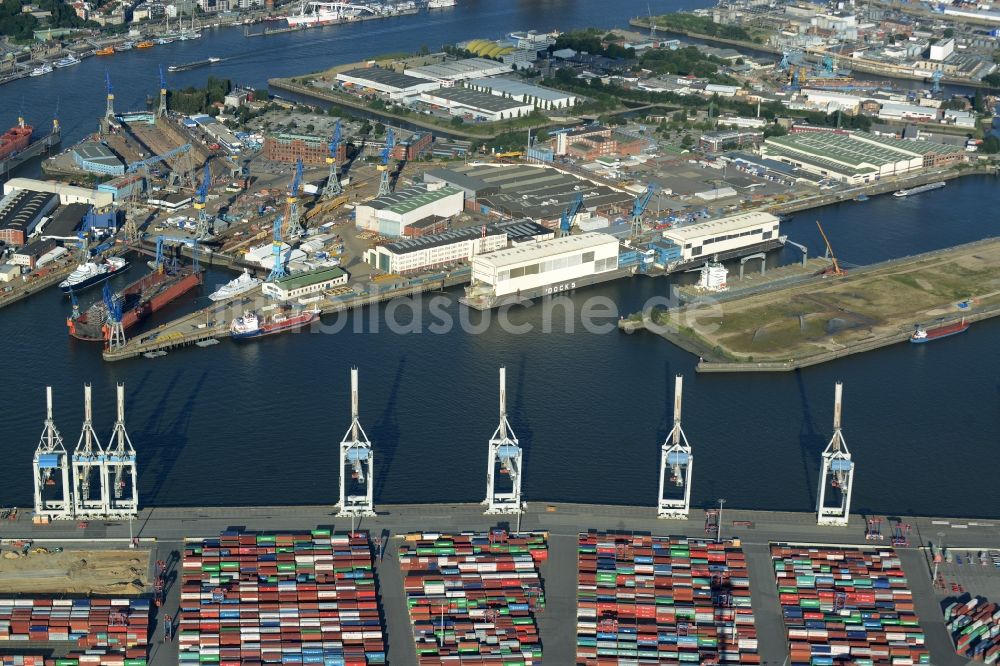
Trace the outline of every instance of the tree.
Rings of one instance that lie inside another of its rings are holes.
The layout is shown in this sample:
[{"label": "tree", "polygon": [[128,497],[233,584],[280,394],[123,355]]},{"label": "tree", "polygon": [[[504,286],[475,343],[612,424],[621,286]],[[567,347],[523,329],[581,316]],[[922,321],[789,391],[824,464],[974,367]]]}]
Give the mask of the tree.
[{"label": "tree", "polygon": [[763,135],[765,139],[770,137],[783,136],[788,133],[787,129],[782,125],[775,123],[770,123],[763,129]]},{"label": "tree", "polygon": [[430,51],[428,46],[426,45],[421,45],[420,50],[420,55],[423,56],[429,55]]},{"label": "tree", "polygon": [[693,137],[689,134],[685,134],[681,140],[681,146],[685,148],[690,148],[694,143]]},{"label": "tree", "polygon": [[1000,139],[995,135],[992,134],[987,136],[979,147],[979,152],[987,154],[995,154],[1000,152]]},{"label": "tree", "polygon": [[949,39],[953,37],[954,37],[954,29],[950,27],[947,27],[943,32],[943,36],[945,39]]},{"label": "tree", "polygon": [[386,131],[385,125],[380,122],[376,122],[374,126],[373,132],[375,136],[382,136]]},{"label": "tree", "polygon": [[459,126],[463,124],[464,123],[464,119],[463,118],[459,116],[455,116],[450,121],[453,126]]}]

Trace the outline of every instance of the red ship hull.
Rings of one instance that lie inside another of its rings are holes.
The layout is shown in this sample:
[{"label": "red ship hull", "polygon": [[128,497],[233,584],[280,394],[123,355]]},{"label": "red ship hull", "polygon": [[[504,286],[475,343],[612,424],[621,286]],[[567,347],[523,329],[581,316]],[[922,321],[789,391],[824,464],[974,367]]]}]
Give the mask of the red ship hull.
[{"label": "red ship hull", "polygon": [[33,128],[27,125],[23,126],[18,125],[11,128],[7,132],[0,136],[0,160],[6,159],[23,150],[30,144]]},{"label": "red ship hull", "polygon": [[[204,274],[186,269],[174,274],[160,273],[154,272],[129,285],[122,292],[123,303],[122,318],[122,328],[126,330],[137,324],[202,283]],[[108,339],[110,331],[106,322],[106,313],[98,304],[77,318],[66,320],[70,335],[78,339],[88,341],[103,341]]]},{"label": "red ship hull", "polygon": [[971,324],[964,321],[964,318],[961,322],[926,330],[926,337],[916,337],[916,334],[910,338],[912,343],[924,343],[965,332],[969,328]]}]

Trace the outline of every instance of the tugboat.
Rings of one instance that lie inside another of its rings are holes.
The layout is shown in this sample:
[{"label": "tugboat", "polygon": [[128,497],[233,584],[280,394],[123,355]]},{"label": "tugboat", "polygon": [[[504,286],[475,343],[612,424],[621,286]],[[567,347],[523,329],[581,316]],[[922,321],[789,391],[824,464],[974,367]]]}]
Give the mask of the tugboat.
[{"label": "tugboat", "polygon": [[235,339],[243,339],[260,337],[301,328],[313,322],[319,317],[315,311],[307,311],[296,315],[289,316],[283,313],[276,314],[269,319],[261,320],[254,311],[246,313],[232,322],[230,330],[231,337]]},{"label": "tugboat", "polygon": [[971,326],[964,318],[959,322],[934,328],[926,329],[918,325],[910,338],[910,343],[924,343],[965,332]]}]

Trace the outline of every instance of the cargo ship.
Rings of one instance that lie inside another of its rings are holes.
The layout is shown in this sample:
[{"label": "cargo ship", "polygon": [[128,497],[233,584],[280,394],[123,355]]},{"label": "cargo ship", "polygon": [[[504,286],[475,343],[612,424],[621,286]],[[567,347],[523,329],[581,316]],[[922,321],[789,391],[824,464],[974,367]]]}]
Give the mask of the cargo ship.
[{"label": "cargo ship", "polygon": [[910,343],[924,343],[947,337],[965,332],[971,326],[964,318],[959,322],[934,328],[926,329],[918,325],[910,338]]},{"label": "cargo ship", "polygon": [[299,329],[313,322],[318,318],[318,314],[312,310],[295,315],[289,316],[282,313],[274,315],[269,319],[263,320],[253,312],[246,313],[232,322],[230,330],[231,337],[235,339],[243,339],[254,338]]},{"label": "cargo ship", "polygon": [[217,63],[221,61],[221,58],[217,57],[210,57],[204,60],[195,61],[178,65],[172,65],[167,68],[169,72],[175,72],[186,71],[192,69]]},{"label": "cargo ship", "polygon": [[[120,294],[122,300],[122,326],[125,331],[202,283],[203,275],[200,270],[196,271],[188,266],[171,273],[155,271],[146,275],[124,288]],[[66,319],[70,335],[78,339],[88,341],[103,341],[107,339],[110,331],[107,324],[108,312],[104,303],[99,301],[78,317]]]},{"label": "cargo ship", "polygon": [[942,181],[939,182],[931,183],[907,189],[904,189],[894,192],[893,196],[899,198],[910,196],[945,187],[946,183]]},{"label": "cargo ship", "polygon": [[0,161],[14,156],[24,150],[30,144],[33,128],[25,123],[23,118],[19,118],[18,124],[11,128],[0,137]]}]

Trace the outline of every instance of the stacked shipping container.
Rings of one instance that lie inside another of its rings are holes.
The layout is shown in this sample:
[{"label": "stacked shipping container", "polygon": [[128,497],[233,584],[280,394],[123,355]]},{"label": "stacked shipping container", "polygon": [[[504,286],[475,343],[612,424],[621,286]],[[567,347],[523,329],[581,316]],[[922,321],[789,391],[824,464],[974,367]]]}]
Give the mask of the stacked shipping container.
[{"label": "stacked shipping container", "polygon": [[917,664],[930,663],[910,591],[899,560],[892,548],[867,549],[811,547],[776,544],[771,546],[771,554],[793,665],[806,664],[817,666],[848,663],[863,666]]},{"label": "stacked shipping container", "polygon": [[954,641],[957,653],[967,658],[991,664],[996,663],[1000,655],[1000,607],[996,604],[980,598],[974,598],[966,602],[952,602],[945,609],[945,619],[946,625]]},{"label": "stacked shipping container", "polygon": [[187,542],[182,565],[181,618],[178,632],[180,664],[217,664],[221,666],[266,663],[321,664],[325,666],[360,666],[385,663],[384,635],[377,604],[372,552],[368,534],[334,535],[328,529],[302,533],[256,534],[225,532],[220,538]]},{"label": "stacked shipping container", "polygon": [[662,538],[591,531],[579,536],[578,553],[579,578],[577,620],[577,665],[685,663],[760,664],[745,558],[741,548],[731,543],[715,543],[680,537]]},{"label": "stacked shipping container", "polygon": [[78,647],[61,659],[44,659],[39,656],[3,656],[2,666],[40,666],[43,662],[48,666],[82,666],[102,664],[112,664],[120,666],[145,666],[148,652],[150,602],[146,600],[118,598],[82,599],[2,598],[0,602],[0,650],[6,650],[13,642],[30,641],[34,644],[52,642],[73,643]]},{"label": "stacked shipping container", "polygon": [[399,552],[399,562],[404,575],[404,587],[420,665],[461,664],[516,666],[542,663],[542,651],[534,614],[544,609],[544,595],[537,565],[547,559],[547,533],[509,535],[501,530],[488,533],[465,533],[453,535],[431,533],[408,534]]}]

